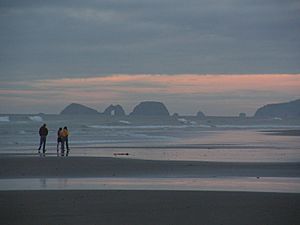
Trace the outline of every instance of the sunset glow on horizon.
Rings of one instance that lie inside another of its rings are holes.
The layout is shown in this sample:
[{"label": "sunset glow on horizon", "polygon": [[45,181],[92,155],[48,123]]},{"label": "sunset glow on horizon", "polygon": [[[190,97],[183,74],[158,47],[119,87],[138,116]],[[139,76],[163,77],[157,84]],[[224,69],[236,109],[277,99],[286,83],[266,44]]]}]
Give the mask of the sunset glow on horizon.
[{"label": "sunset glow on horizon", "polygon": [[[145,74],[135,75],[118,74],[110,76],[83,78],[72,78],[37,80],[28,82],[24,81],[20,82],[11,82],[1,85],[0,89],[1,101],[8,105],[6,113],[9,109],[14,110],[11,106],[20,104],[34,107],[39,106],[38,111],[56,113],[64,106],[72,102],[76,102],[96,107],[112,104],[122,104],[128,110],[140,101],[149,100],[161,101],[167,104],[172,112],[187,113],[192,113],[199,108],[211,114],[214,114],[213,109],[224,107],[225,102],[228,108],[223,113],[229,115],[235,112],[236,113],[243,109],[248,113],[253,113],[254,109],[262,104],[273,103],[269,101],[293,100],[300,97],[300,78],[299,74],[270,74],[216,75],[183,74],[173,75]],[[48,110],[43,111],[43,106],[49,105],[53,110]],[[180,102],[182,109],[177,106],[176,102]],[[243,107],[240,102],[244,102]],[[227,111],[231,108],[232,112]]]},{"label": "sunset glow on horizon", "polygon": [[[187,74],[172,75],[146,74],[141,74],[139,75],[115,75],[104,77],[77,78],[73,78],[50,80],[45,80],[37,81],[36,84],[51,87],[77,88],[78,87],[95,87],[99,85],[103,85],[125,87],[133,88],[132,84],[136,84],[135,88],[142,91],[143,88],[150,88],[146,90],[148,91],[152,88],[171,93],[203,93],[220,92],[227,91],[252,89],[259,90],[274,90],[274,88],[278,88],[281,90],[298,90],[300,87],[300,74],[295,75],[287,74],[270,74],[264,75],[264,74],[222,75],[209,75]],[[126,88],[123,90],[132,91]]]}]

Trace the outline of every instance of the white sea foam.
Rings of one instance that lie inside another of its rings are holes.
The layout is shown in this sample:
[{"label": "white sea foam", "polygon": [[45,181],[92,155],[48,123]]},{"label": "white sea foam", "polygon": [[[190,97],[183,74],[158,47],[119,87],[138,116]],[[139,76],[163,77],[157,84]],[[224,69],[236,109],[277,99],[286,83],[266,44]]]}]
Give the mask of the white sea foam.
[{"label": "white sea foam", "polygon": [[210,128],[215,127],[217,126],[203,124],[200,124],[193,127],[204,128]]},{"label": "white sea foam", "polygon": [[181,123],[186,125],[197,126],[197,122],[195,121],[188,120],[184,118],[178,118],[177,121]]},{"label": "white sea foam", "polygon": [[292,128],[300,128],[300,125],[276,125],[265,124],[261,125],[217,125],[218,128],[225,128],[242,129],[248,129],[246,128],[253,129],[266,129],[270,128],[275,129],[282,129],[287,128],[285,129]]},{"label": "white sea foam", "polygon": [[150,125],[132,126],[125,126],[127,125],[121,126],[117,126],[97,125],[92,125],[87,127],[90,127],[88,128],[103,129],[156,129],[173,128],[187,128],[192,126],[184,125]]},{"label": "white sea foam", "polygon": [[177,120],[182,123],[187,124],[188,122],[188,120],[184,118],[178,118]]},{"label": "white sea foam", "polygon": [[72,140],[72,144],[81,144],[79,145],[86,144],[95,144],[110,143],[121,143],[125,141],[121,140],[117,140],[108,139],[104,140]]},{"label": "white sea foam", "polygon": [[169,136],[155,135],[151,135],[136,133],[129,133],[129,136],[133,138],[142,139],[156,139],[163,140],[167,139],[168,140],[175,139],[177,138]]},{"label": "white sea foam", "polygon": [[31,121],[38,122],[43,122],[43,118],[40,116],[30,116],[28,117]]},{"label": "white sea foam", "polygon": [[10,120],[9,116],[2,116],[4,117],[0,117],[0,122],[10,122]]},{"label": "white sea foam", "polygon": [[123,124],[131,124],[131,122],[123,120],[118,121]]}]

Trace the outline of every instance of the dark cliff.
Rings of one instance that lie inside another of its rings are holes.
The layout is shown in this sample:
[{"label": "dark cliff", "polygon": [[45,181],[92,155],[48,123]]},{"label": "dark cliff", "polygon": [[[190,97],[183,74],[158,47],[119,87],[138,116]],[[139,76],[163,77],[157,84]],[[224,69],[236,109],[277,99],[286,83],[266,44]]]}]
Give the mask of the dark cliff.
[{"label": "dark cliff", "polygon": [[255,114],[255,117],[264,118],[278,117],[283,118],[293,118],[300,117],[300,99],[293,101],[284,103],[270,104],[264,106],[258,109]]}]

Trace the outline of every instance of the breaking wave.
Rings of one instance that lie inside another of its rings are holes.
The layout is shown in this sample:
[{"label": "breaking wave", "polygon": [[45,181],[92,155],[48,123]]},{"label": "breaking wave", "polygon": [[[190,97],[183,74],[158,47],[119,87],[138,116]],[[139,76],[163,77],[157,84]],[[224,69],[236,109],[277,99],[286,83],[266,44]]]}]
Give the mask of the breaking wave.
[{"label": "breaking wave", "polygon": [[0,122],[10,122],[10,120],[9,116],[4,116],[0,117]]},{"label": "breaking wave", "polygon": [[38,122],[43,122],[43,118],[40,116],[30,116],[28,117],[31,121]]}]

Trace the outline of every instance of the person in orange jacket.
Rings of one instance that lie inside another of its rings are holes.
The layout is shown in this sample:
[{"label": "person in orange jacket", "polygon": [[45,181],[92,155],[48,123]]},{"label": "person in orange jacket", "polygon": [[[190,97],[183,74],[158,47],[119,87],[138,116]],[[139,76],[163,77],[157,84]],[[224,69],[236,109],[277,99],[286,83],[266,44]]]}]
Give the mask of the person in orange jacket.
[{"label": "person in orange jacket", "polygon": [[70,149],[69,147],[68,140],[69,132],[67,127],[65,126],[61,132],[60,131],[61,141],[61,156],[64,156],[65,150],[65,142],[66,144],[66,150],[67,148],[66,156],[70,155],[69,154]]}]

